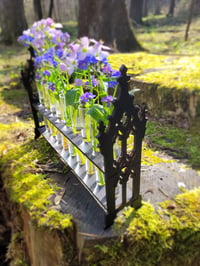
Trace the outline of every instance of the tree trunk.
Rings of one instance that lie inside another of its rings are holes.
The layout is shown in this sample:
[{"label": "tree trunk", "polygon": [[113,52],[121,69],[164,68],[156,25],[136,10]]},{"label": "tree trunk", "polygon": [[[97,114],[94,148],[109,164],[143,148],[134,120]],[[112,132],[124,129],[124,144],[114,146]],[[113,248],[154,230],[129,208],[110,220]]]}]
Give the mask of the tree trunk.
[{"label": "tree trunk", "polygon": [[136,38],[132,27],[129,19],[127,9],[124,0],[117,0],[112,6],[112,11],[113,13],[111,26],[112,32],[112,40],[116,45],[116,47],[119,51],[124,52],[134,51],[138,50],[142,50],[142,48],[138,42]]},{"label": "tree trunk", "polygon": [[194,15],[199,15],[200,13],[200,1],[199,0],[195,0],[193,12]]},{"label": "tree trunk", "polygon": [[143,0],[131,0],[130,5],[130,18],[138,24],[142,24],[143,7]]},{"label": "tree trunk", "polygon": [[0,15],[1,13],[0,19],[1,33],[1,37],[2,41],[8,44],[11,44],[16,41],[17,37],[22,34],[23,30],[27,29],[27,24],[24,11],[24,7],[23,0],[1,0],[0,3]]},{"label": "tree trunk", "polygon": [[174,14],[175,4],[175,0],[170,0],[169,10],[167,16],[172,16],[173,18]]},{"label": "tree trunk", "polygon": [[143,0],[143,17],[147,17],[148,15],[148,0]]},{"label": "tree trunk", "polygon": [[184,36],[185,41],[188,41],[188,38],[190,26],[191,24],[194,11],[195,3],[198,1],[194,0],[191,0],[190,8],[189,13],[187,25],[185,32],[185,38]]},{"label": "tree trunk", "polygon": [[48,15],[48,17],[52,17],[54,5],[54,0],[51,0],[50,3]]},{"label": "tree trunk", "polygon": [[161,13],[161,0],[156,0],[155,3],[155,10],[154,14],[156,15],[160,15]]},{"label": "tree trunk", "polygon": [[36,20],[41,20],[43,18],[43,14],[42,9],[41,0],[34,0],[34,9]]},{"label": "tree trunk", "polygon": [[79,0],[79,14],[78,18],[79,26],[79,37],[86,35],[91,38],[94,38],[98,40],[101,39],[103,40],[105,44],[109,45],[123,52],[139,50],[142,50],[142,48],[136,39],[129,20],[126,5],[124,0],[87,0]]},{"label": "tree trunk", "polygon": [[170,0],[169,9],[169,10],[167,14],[168,17],[173,17],[174,15],[175,4],[176,0]]}]

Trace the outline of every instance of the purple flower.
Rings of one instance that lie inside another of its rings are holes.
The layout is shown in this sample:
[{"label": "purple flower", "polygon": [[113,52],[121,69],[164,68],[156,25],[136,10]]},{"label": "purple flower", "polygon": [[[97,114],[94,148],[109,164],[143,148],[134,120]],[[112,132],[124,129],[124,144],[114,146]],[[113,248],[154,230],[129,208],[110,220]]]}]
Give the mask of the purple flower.
[{"label": "purple flower", "polygon": [[107,107],[109,107],[114,99],[111,95],[107,95],[109,96],[106,96],[102,98],[101,97],[101,101],[106,103]]},{"label": "purple flower", "polygon": [[65,43],[69,42],[70,40],[70,35],[66,32],[64,33],[62,33],[61,37],[61,41]]},{"label": "purple flower", "polygon": [[39,73],[36,73],[35,76],[36,81],[37,80],[41,80],[41,77]]},{"label": "purple flower", "polygon": [[89,55],[87,56],[86,56],[84,60],[79,60],[78,67],[78,68],[82,70],[86,70],[87,69],[89,64],[94,64],[98,62],[98,61],[95,56]]},{"label": "purple flower", "polygon": [[112,73],[112,77],[118,78],[118,76],[119,78],[121,74],[120,71],[113,70]]},{"label": "purple flower", "polygon": [[18,41],[19,43],[25,45],[23,46],[28,46],[30,42],[31,43],[34,39],[34,37],[25,35],[20,35],[22,36],[18,37]]},{"label": "purple flower", "polygon": [[[95,87],[100,84],[99,83],[99,82],[96,78],[92,77],[92,86]],[[89,81],[87,81],[86,80],[85,85],[90,85]]]},{"label": "purple flower", "polygon": [[54,22],[52,18],[49,18],[42,20],[47,26],[51,26]]},{"label": "purple flower", "polygon": [[106,64],[108,64],[108,59],[107,58],[108,54],[107,54],[103,56],[102,55],[100,59],[101,63]]},{"label": "purple flower", "polygon": [[63,63],[60,63],[60,70],[63,72],[67,71],[67,65]]},{"label": "purple flower", "polygon": [[50,91],[55,91],[56,89],[56,87],[54,83],[53,82],[49,82],[48,85],[48,89],[52,90]]},{"label": "purple flower", "polygon": [[92,86],[97,87],[95,86],[99,85],[99,82],[96,78],[92,77]]},{"label": "purple flower", "polygon": [[106,74],[111,77],[115,77],[116,78],[120,76],[120,72],[112,69],[111,65],[110,64],[106,64],[102,69],[102,71],[105,75]]},{"label": "purple flower", "polygon": [[108,87],[112,88],[116,86],[118,83],[117,81],[108,81]]},{"label": "purple flower", "polygon": [[[75,71],[74,70],[77,66],[77,61],[72,57],[68,57],[70,56],[66,57],[64,63],[66,67],[66,71],[67,71],[69,75],[73,75],[71,74]],[[63,66],[64,68],[64,65]]]},{"label": "purple flower", "polygon": [[83,94],[80,96],[80,102],[83,104],[88,102],[97,96],[95,96],[95,95],[89,92],[87,92]]},{"label": "purple flower", "polygon": [[46,70],[44,70],[43,73],[44,76],[50,76],[51,75],[50,71]]},{"label": "purple flower", "polygon": [[111,74],[112,73],[112,69],[111,65],[108,64],[106,65],[102,68],[102,72],[106,74]]},{"label": "purple flower", "polygon": [[55,66],[53,67],[57,67],[57,63],[58,64],[55,60],[55,49],[51,48],[49,49],[42,55],[38,58],[37,59],[36,66],[38,62],[41,63],[45,63]]},{"label": "purple flower", "polygon": [[38,67],[42,64],[43,60],[43,57],[41,56],[37,56],[36,58],[35,56],[34,62],[34,66],[40,68]]},{"label": "purple flower", "polygon": [[78,62],[78,68],[82,70],[87,70],[89,64],[90,63],[85,60],[82,60]]},{"label": "purple flower", "polygon": [[59,45],[62,43],[59,43],[57,47],[55,48],[57,48],[55,52],[58,57],[61,58],[63,57],[64,53],[63,48],[62,50],[62,46]]},{"label": "purple flower", "polygon": [[86,55],[85,61],[86,61],[90,64],[94,64],[98,62],[97,58],[96,57],[92,55],[88,55],[87,57]]},{"label": "purple flower", "polygon": [[74,81],[74,82],[76,86],[80,86],[84,85],[84,83],[81,79],[77,79],[77,77]]}]

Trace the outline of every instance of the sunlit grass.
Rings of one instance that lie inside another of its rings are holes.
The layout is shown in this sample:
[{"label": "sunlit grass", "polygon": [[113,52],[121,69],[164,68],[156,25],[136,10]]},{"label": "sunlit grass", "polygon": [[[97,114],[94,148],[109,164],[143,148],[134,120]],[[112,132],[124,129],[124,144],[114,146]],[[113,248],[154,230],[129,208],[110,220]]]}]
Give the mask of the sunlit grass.
[{"label": "sunlit grass", "polygon": [[146,137],[146,141],[159,150],[165,150],[169,154],[177,158],[182,159],[187,159],[187,160],[191,166],[200,169],[200,144],[199,139],[198,128],[194,126],[189,130],[181,129],[173,126],[151,121],[147,123]]},{"label": "sunlit grass", "polygon": [[141,79],[143,81],[151,83],[155,83],[162,87],[182,89],[196,90],[200,90],[200,79],[199,75],[200,71],[200,61],[199,56],[186,56],[182,57],[178,56],[162,55],[158,55],[142,52],[137,53],[125,54],[113,54],[109,56],[110,62],[114,69],[120,69],[121,64],[125,64],[128,69],[128,73],[132,75],[137,75],[137,79]]},{"label": "sunlit grass", "polygon": [[200,55],[200,37],[199,33],[200,21],[197,17],[193,18],[190,28],[189,37],[188,42],[184,41],[184,39],[188,16],[183,16],[177,15],[173,18],[174,17],[167,18],[165,14],[157,16],[150,16],[144,19],[144,26],[135,29],[137,38],[143,46],[147,50],[152,53],[176,54],[195,55]]}]

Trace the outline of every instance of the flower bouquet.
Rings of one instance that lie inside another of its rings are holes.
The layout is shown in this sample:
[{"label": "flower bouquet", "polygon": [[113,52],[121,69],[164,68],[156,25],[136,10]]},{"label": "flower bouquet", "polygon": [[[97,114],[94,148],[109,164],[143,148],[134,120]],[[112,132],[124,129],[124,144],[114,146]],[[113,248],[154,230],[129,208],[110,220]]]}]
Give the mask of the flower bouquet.
[{"label": "flower bouquet", "polygon": [[[116,95],[117,87],[117,79],[120,75],[119,71],[113,70],[108,61],[109,47],[104,46],[102,41],[98,41],[84,37],[71,42],[69,34],[62,31],[62,25],[54,22],[50,17],[36,22],[18,38],[19,43],[33,48],[34,53],[35,81],[36,83],[40,105],[51,111],[52,116],[56,116],[58,120],[64,122],[66,128],[71,129],[74,134],[81,134],[84,143],[89,143],[92,147],[94,154],[99,152],[98,150],[97,129],[99,120],[103,121],[106,126],[108,122],[107,117],[112,114],[113,108],[112,103]],[[63,151],[69,148],[72,156],[78,156],[81,164],[85,163],[83,156],[67,139],[62,139]],[[94,167],[90,161],[86,162],[88,173],[93,175]],[[46,122],[46,127],[53,136],[55,129],[50,123]],[[104,184],[102,173],[98,170],[98,175],[99,183]]]}]

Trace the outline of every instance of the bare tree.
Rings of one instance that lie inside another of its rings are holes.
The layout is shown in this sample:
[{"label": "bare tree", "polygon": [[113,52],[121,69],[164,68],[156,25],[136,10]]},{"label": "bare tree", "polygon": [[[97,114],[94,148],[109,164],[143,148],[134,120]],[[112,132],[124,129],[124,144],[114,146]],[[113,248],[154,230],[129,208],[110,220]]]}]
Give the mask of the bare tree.
[{"label": "bare tree", "polygon": [[191,24],[194,11],[195,3],[196,5],[197,0],[191,0],[190,6],[188,19],[187,26],[185,32],[185,36],[184,38],[186,42],[188,39],[190,26]]},{"label": "bare tree", "polygon": [[79,15],[78,19],[79,25],[79,36],[87,35],[92,38],[101,39],[107,44],[114,47],[120,51],[124,52],[138,50],[142,50],[142,48],[135,37],[131,24],[129,20],[126,5],[124,0],[79,0]]},{"label": "bare tree", "polygon": [[142,24],[143,8],[143,0],[131,0],[130,3],[130,16],[132,20],[138,24]]},{"label": "bare tree", "polygon": [[34,9],[36,20],[39,20],[43,18],[43,14],[42,9],[41,0],[34,0],[33,4],[34,2]]},{"label": "bare tree", "polygon": [[167,16],[174,16],[175,4],[175,0],[170,0],[169,10]]},{"label": "bare tree", "polygon": [[0,19],[1,35],[2,41],[8,44],[10,44],[17,40],[16,39],[22,32],[23,30],[27,28],[27,24],[24,11],[24,5],[23,0],[1,0],[0,3]]},{"label": "bare tree", "polygon": [[143,0],[143,17],[147,17],[148,15],[148,0]]},{"label": "bare tree", "polygon": [[161,0],[156,0],[155,3],[155,10],[154,14],[156,15],[160,15],[161,13]]},{"label": "bare tree", "polygon": [[48,15],[48,17],[52,17],[54,5],[54,0],[50,0],[49,10]]}]

